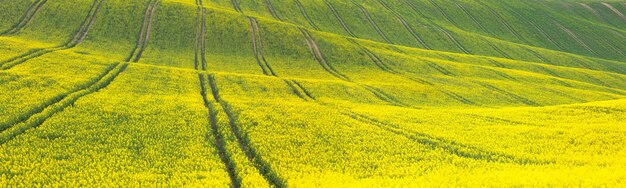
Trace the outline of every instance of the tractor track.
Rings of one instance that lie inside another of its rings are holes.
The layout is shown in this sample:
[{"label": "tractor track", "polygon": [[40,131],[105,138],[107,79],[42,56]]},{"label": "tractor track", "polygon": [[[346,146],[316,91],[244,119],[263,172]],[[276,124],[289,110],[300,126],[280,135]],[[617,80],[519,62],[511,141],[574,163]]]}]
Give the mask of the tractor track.
[{"label": "tractor track", "polygon": [[432,48],[427,45],[427,44],[417,33],[408,23],[402,16],[402,15],[397,12],[389,7],[383,0],[378,0],[378,1],[382,6],[393,14],[403,26],[412,36],[423,48],[430,50],[432,50]]},{"label": "tractor track", "polygon": [[397,106],[407,106],[407,105],[399,101],[393,97],[378,89],[368,85],[364,84],[356,83],[346,76],[340,73],[329,64],[323,54],[320,50],[311,34],[306,29],[299,28],[301,32],[305,39],[310,51],[321,66],[329,73],[337,78],[347,82],[353,83],[368,91],[373,94],[379,99],[390,104]]},{"label": "tractor track", "polygon": [[209,75],[208,78],[210,88],[214,98],[216,102],[218,102],[226,114],[229,120],[230,131],[235,135],[237,141],[240,148],[249,160],[261,174],[268,183],[273,187],[286,187],[285,182],[271,167],[269,163],[264,160],[258,152],[252,145],[249,137],[248,136],[237,123],[238,115],[234,113],[229,103],[222,99],[220,95],[214,75]]},{"label": "tractor track", "polygon": [[306,10],[299,0],[294,0],[294,2],[297,6],[300,11],[305,19],[307,20],[311,27],[312,27],[316,30],[320,30],[320,28],[315,24],[306,11]]},{"label": "tractor track", "polygon": [[[542,35],[552,44],[556,47],[558,51],[562,51],[565,52],[563,46],[556,42],[556,40],[551,37],[547,32],[540,27],[531,19],[533,17],[529,17],[529,19],[522,20],[525,22],[536,30]],[[511,6],[507,4],[508,7],[510,8],[509,11],[521,18],[526,16],[523,16],[515,10],[516,9],[511,7]]]},{"label": "tractor track", "polygon": [[381,129],[406,138],[420,144],[427,146],[432,149],[442,149],[448,153],[463,158],[477,160],[482,160],[490,162],[511,162],[519,164],[547,164],[554,163],[554,161],[545,161],[522,158],[505,154],[485,150],[472,146],[459,143],[419,132],[407,130],[398,125],[384,122],[378,120],[365,115],[360,114],[349,111],[342,111],[343,114],[355,120],[368,124],[373,125]]},{"label": "tractor track", "polygon": [[598,56],[598,54],[594,51],[581,39],[572,31],[561,24],[555,21],[555,23],[560,29],[564,31],[578,43],[588,51],[594,55]]},{"label": "tractor track", "polygon": [[[472,54],[469,50],[460,43],[452,34],[442,27],[435,23],[431,21],[430,20],[430,24],[434,26],[436,30],[443,34],[462,52],[466,54]],[[424,18],[427,18],[417,7],[411,0],[405,0],[405,3],[415,12],[419,15]]]},{"label": "tractor track", "polygon": [[356,2],[357,1],[352,0],[352,3],[356,6],[357,6],[360,11],[365,17],[371,26],[378,34],[382,38],[389,44],[394,44],[386,35],[380,28],[376,22],[373,19],[369,12],[361,5]]},{"label": "tractor track", "polygon": [[258,27],[258,23],[255,19],[251,17],[247,17],[247,19],[249,23],[250,29],[251,41],[252,43],[254,56],[257,63],[262,70],[263,74],[269,76],[276,76],[276,75],[273,70],[269,67],[267,62],[263,60],[266,58],[261,58],[259,54],[263,52],[261,52],[260,44],[262,39],[261,38],[260,33],[261,32],[257,31]]},{"label": "tractor track", "polygon": [[482,24],[464,7],[460,4],[455,1],[453,1],[454,4],[460,9],[461,9],[464,14],[471,19],[474,23],[475,24],[482,30],[486,33],[492,35],[494,34],[492,33]]},{"label": "tractor track", "polygon": [[503,51],[494,44],[484,39],[487,44],[493,49],[504,57],[504,58],[513,59],[509,54]]},{"label": "tractor track", "polygon": [[591,12],[594,16],[600,19],[604,22],[614,27],[619,28],[619,26],[617,26],[610,22],[606,17],[602,16],[594,9],[590,6],[584,3],[579,2],[577,4]]},{"label": "tractor track", "polygon": [[626,21],[626,16],[623,14],[618,10],[611,5],[605,2],[601,2],[601,4],[608,8],[614,13],[620,17],[621,19]]},{"label": "tractor track", "polygon": [[0,33],[0,35],[7,35],[16,34],[19,32],[26,26],[45,4],[48,0],[37,0],[31,5],[17,23],[15,24],[10,28]]},{"label": "tractor track", "polygon": [[262,70],[264,75],[279,78],[285,82],[295,95],[302,99],[307,100],[307,98],[313,98],[309,94],[305,93],[306,89],[300,84],[296,81],[292,79],[288,79],[280,77],[271,67],[264,55],[264,47],[261,30],[258,21],[254,18],[248,17],[249,24],[252,37],[253,49],[255,59]]},{"label": "tractor track", "polygon": [[535,102],[523,97],[513,93],[503,90],[489,84],[485,83],[481,83],[479,82],[478,84],[484,87],[497,92],[505,95],[510,97],[519,102],[521,102],[527,105],[534,106],[539,106],[539,104]]},{"label": "tractor track", "polygon": [[[368,49],[363,47],[354,40],[349,40],[354,43],[362,49],[371,60],[373,62],[382,70],[402,77],[410,80],[414,82],[428,86],[433,88],[441,92],[447,96],[456,100],[464,104],[471,105],[477,104],[459,95],[447,90],[436,87],[434,86],[436,85],[423,79],[415,77],[411,77],[402,72],[396,70],[387,65],[375,54]],[[436,69],[444,74],[443,72],[448,73],[445,75],[454,75],[440,66],[433,66],[431,62],[427,62],[429,66]],[[407,104],[403,106],[409,107]]]},{"label": "tractor track", "polygon": [[428,0],[444,17],[445,19],[455,26],[459,26],[458,25],[455,21],[454,22],[451,18],[437,3],[433,0]]},{"label": "tractor track", "polygon": [[278,15],[275,9],[270,1],[271,0],[264,0],[265,5],[267,6],[268,10],[272,16],[276,19],[280,21],[283,21]]},{"label": "tractor track", "polygon": [[147,8],[145,12],[141,30],[137,41],[136,46],[132,51],[131,54],[127,60],[128,61],[137,62],[140,60],[145,50],[148,45],[151,34],[153,20],[155,15],[156,10],[160,1],[161,0],[151,0],[149,3]]},{"label": "tractor track", "polygon": [[73,48],[84,41],[90,30],[97,18],[97,15],[102,6],[102,5],[105,0],[94,0],[94,1],[84,21],[82,22],[81,26],[72,37],[71,39],[60,45],[48,48],[39,48],[31,50],[25,53],[0,62],[0,70],[7,70],[17,65],[21,64],[30,60],[44,55],[50,53],[54,52]]},{"label": "tractor track", "polygon": [[[219,130],[217,115],[218,112],[212,102],[211,103],[207,97],[206,80],[201,72],[198,72],[198,76],[200,87],[200,94],[203,100],[203,103],[208,112],[210,134],[215,138],[215,146],[222,163],[223,163],[231,181],[231,187],[236,188],[241,187],[241,177],[238,176],[236,172],[236,166],[227,151],[225,144],[224,137]],[[205,47],[206,25],[206,10],[203,6],[202,0],[196,0],[197,9],[196,14],[196,26],[195,49],[195,54],[194,63],[196,71],[206,71]]]},{"label": "tractor track", "polygon": [[349,28],[348,26],[339,14],[332,4],[327,0],[323,0],[323,1],[331,11],[332,13],[337,19],[340,23],[340,24],[343,28],[349,35],[353,37],[358,38]]},{"label": "tractor track", "polygon": [[564,51],[564,48],[558,43],[540,27],[536,25],[533,21],[529,20],[527,20],[529,24],[530,25],[542,34],[549,41],[559,49],[557,50]]},{"label": "tractor track", "polygon": [[481,1],[477,1],[479,4],[487,8],[489,11],[491,13],[497,18],[499,22],[505,26],[509,32],[515,36],[518,40],[525,42],[527,42],[509,23],[496,11],[492,8],[486,4]]},{"label": "tractor track", "polygon": [[239,4],[237,0],[231,0],[231,4],[233,5],[234,10],[240,13],[243,13],[242,9],[241,9]]},{"label": "tractor track", "polygon": [[4,144],[21,134],[30,129],[35,128],[43,124],[48,119],[57,113],[62,111],[73,104],[79,99],[84,96],[97,92],[103,88],[107,87],[116,77],[126,69],[128,63],[116,63],[108,68],[104,73],[94,80],[75,90],[67,93],[54,99],[40,108],[33,111],[33,114],[28,115],[11,125],[5,126],[2,129],[0,133],[0,145]]}]

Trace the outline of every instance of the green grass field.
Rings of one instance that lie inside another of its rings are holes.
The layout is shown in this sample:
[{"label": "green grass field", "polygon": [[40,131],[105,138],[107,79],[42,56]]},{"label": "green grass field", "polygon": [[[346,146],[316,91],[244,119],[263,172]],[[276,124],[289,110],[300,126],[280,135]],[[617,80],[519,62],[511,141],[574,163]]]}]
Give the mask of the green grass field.
[{"label": "green grass field", "polygon": [[612,0],[284,0],[0,0],[0,187],[402,187],[626,187],[626,0]]}]

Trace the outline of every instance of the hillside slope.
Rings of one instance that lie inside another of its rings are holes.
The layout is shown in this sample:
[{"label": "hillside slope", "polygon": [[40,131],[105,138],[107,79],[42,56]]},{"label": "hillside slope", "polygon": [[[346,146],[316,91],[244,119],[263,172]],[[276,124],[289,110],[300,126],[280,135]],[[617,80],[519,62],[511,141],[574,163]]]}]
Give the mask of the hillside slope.
[{"label": "hillside slope", "polygon": [[73,186],[106,185],[115,186],[306,187],[503,186],[623,186],[626,178],[626,118],[626,2],[591,0],[568,1],[436,0],[129,0],[0,0],[0,13],[0,157],[0,184],[12,186]]}]

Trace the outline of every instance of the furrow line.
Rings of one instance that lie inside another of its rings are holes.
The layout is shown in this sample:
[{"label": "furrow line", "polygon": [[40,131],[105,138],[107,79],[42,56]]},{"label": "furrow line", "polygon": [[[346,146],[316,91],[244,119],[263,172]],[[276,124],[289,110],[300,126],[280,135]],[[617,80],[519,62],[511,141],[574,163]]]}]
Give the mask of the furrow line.
[{"label": "furrow line", "polygon": [[246,156],[250,162],[254,164],[255,168],[259,171],[264,178],[271,186],[280,188],[282,187],[286,187],[284,180],[273,170],[269,163],[265,161],[251,143],[250,139],[248,136],[237,123],[238,117],[233,111],[229,103],[222,99],[219,92],[214,75],[209,75],[208,77],[209,85],[211,88],[214,98],[220,105],[226,114],[228,118],[231,131],[235,136],[240,148]]},{"label": "furrow line", "polygon": [[430,50],[432,50],[425,42],[416,32],[401,15],[394,10],[389,7],[383,0],[378,0],[379,3],[386,9],[393,13],[396,18],[400,21],[403,26],[413,37],[423,48]]},{"label": "furrow line", "polygon": [[0,145],[4,144],[28,130],[32,128],[35,128],[41,125],[48,119],[57,113],[62,111],[73,104],[82,97],[98,91],[108,86],[119,74],[125,70],[128,64],[126,63],[117,63],[105,72],[104,76],[100,77],[95,81],[78,90],[61,97],[58,101],[52,103],[42,108],[36,114],[32,114],[24,120],[18,123],[11,125],[0,133]]},{"label": "furrow line", "polygon": [[44,5],[47,1],[48,0],[38,0],[33,3],[24,14],[17,23],[12,26],[12,27],[1,33],[0,34],[1,35],[16,34],[22,30],[32,19],[39,11]]},{"label": "furrow line", "polygon": [[307,21],[310,25],[312,27],[316,30],[320,30],[320,29],[313,21],[309,16],[304,7],[299,0],[294,0],[295,3],[302,14]]},{"label": "furrow line", "polygon": [[361,5],[356,2],[357,1],[352,0],[353,4],[357,6],[361,12],[365,17],[369,23],[370,25],[386,42],[390,44],[394,44],[385,34],[380,28],[377,24],[373,19],[368,11]]},{"label": "furrow line", "polygon": [[332,13],[337,19],[340,23],[340,24],[347,33],[351,36],[357,38],[357,37],[349,28],[337,11],[331,3],[327,0],[323,0],[324,2],[331,11]]},{"label": "furrow line", "polygon": [[56,52],[56,51],[69,49],[74,47],[81,43],[87,35],[91,27],[97,18],[97,14],[101,7],[104,0],[94,0],[94,4],[92,5],[91,9],[86,18],[81,25],[80,29],[76,32],[72,38],[63,44],[57,46],[46,48],[40,48],[31,50],[27,52],[3,61],[0,64],[0,70],[7,70],[15,66],[23,63],[30,60],[44,55],[49,53]]}]

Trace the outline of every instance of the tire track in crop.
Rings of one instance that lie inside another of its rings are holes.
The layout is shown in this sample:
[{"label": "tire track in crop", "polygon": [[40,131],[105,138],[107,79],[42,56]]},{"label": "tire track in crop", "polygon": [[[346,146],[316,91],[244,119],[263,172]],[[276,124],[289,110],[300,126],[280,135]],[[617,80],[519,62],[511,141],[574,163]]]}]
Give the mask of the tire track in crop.
[{"label": "tire track in crop", "polygon": [[513,59],[509,54],[503,51],[498,47],[494,44],[490,42],[483,38],[484,41],[493,49],[504,57],[504,58]]},{"label": "tire track in crop", "polygon": [[601,4],[608,8],[617,15],[621,17],[619,18],[621,18],[626,21],[626,16],[623,14],[618,10],[611,5],[605,2],[601,2]]},{"label": "tire track in crop", "polygon": [[261,40],[260,32],[256,29],[258,29],[258,23],[255,19],[251,17],[247,17],[248,22],[249,22],[251,38],[253,49],[254,56],[258,65],[259,65],[262,70],[263,74],[269,76],[276,76],[275,72],[272,70],[267,62],[263,56],[263,58],[259,57],[262,49],[261,49],[260,45],[262,45],[261,42],[262,38]]},{"label": "tire track in crop", "polygon": [[373,94],[379,99],[390,104],[397,106],[402,106],[407,107],[409,106],[399,101],[394,97],[378,89],[368,85],[364,84],[356,83],[346,76],[340,73],[326,61],[324,54],[320,50],[312,36],[306,29],[299,28],[301,32],[305,39],[310,51],[321,66],[329,73],[337,78],[357,85]]},{"label": "tire track in crop", "polygon": [[365,115],[356,113],[349,111],[342,111],[343,114],[357,121],[367,124],[373,125],[381,129],[406,138],[415,142],[429,147],[434,150],[441,149],[450,154],[463,158],[475,160],[482,160],[490,162],[525,164],[537,165],[554,163],[554,161],[546,161],[522,158],[506,154],[499,153],[486,150],[473,146],[463,144],[419,132],[407,130],[398,125],[384,122],[378,120]]},{"label": "tire track in crop", "polygon": [[278,15],[275,9],[271,3],[270,0],[264,0],[264,2],[266,6],[268,9],[268,10],[274,18],[280,21],[282,21],[282,20]]},{"label": "tire track in crop", "polygon": [[597,56],[598,54],[594,51],[581,39],[572,31],[561,24],[555,21],[555,23],[560,29],[564,31],[580,45],[583,47],[592,54]]},{"label": "tire track in crop", "polygon": [[529,24],[530,25],[535,29],[541,33],[548,41],[557,47],[559,51],[564,51],[564,48],[558,43],[547,33],[533,22],[534,21],[528,20],[527,20]]},{"label": "tire track in crop", "polygon": [[249,137],[237,123],[238,118],[238,114],[234,113],[232,108],[229,103],[222,99],[220,95],[214,75],[209,75],[208,77],[209,85],[215,101],[218,102],[226,114],[229,120],[229,124],[231,131],[235,136],[240,148],[249,160],[261,174],[269,184],[273,187],[286,187],[285,182],[272,168],[269,163],[265,161],[255,148],[252,145]]},{"label": "tire track in crop", "polygon": [[[520,20],[524,22],[525,22],[536,30],[542,35],[551,43],[560,51],[564,51],[564,48],[558,43],[557,43],[555,39],[554,39],[546,32],[540,27],[531,19],[533,17],[528,17],[528,19],[526,19]],[[510,12],[516,15],[517,17],[522,18],[526,17],[528,16],[523,16],[514,9],[516,8],[510,8],[509,11]]]},{"label": "tire track in crop", "polygon": [[[417,83],[425,85],[433,88],[438,91],[455,100],[464,104],[471,105],[475,105],[477,104],[453,92],[438,87],[433,83],[432,83],[420,78],[408,76],[406,73],[398,71],[392,68],[385,63],[375,54],[368,49],[364,47],[352,40],[352,42],[361,47],[371,60],[380,68],[384,71],[401,76]],[[449,76],[454,74],[448,71],[444,68],[437,65],[434,65],[435,63],[427,61],[427,65],[443,74]]]},{"label": "tire track in crop", "polygon": [[[254,18],[248,17],[249,24],[250,24],[252,39],[254,56],[258,64],[261,68],[266,76],[271,76],[282,79],[292,91],[295,95],[304,100],[314,99],[300,83],[292,79],[286,79],[278,76],[267,61],[264,55],[264,46],[261,32],[258,21]],[[280,18],[274,17],[278,20]]]},{"label": "tire track in crop", "polygon": [[462,5],[455,1],[451,1],[460,9],[461,9],[464,14],[473,21],[475,25],[476,25],[482,30],[486,33],[492,35],[494,34],[492,33],[481,23],[466,9]]},{"label": "tire track in crop", "polygon": [[[430,24],[434,26],[436,30],[443,34],[459,49],[464,53],[467,54],[473,54],[462,45],[458,40],[445,29],[437,24],[431,21],[430,20]],[[420,16],[424,18],[429,18],[423,14],[411,0],[405,0],[404,2],[415,12]]]},{"label": "tire track in crop", "polygon": [[458,25],[455,21],[454,22],[451,18],[436,2],[432,0],[428,0],[439,12],[440,13],[442,14],[447,21],[451,23],[455,26],[459,26]]},{"label": "tire track in crop", "polygon": [[486,7],[489,12],[497,18],[499,22],[505,26],[509,32],[515,36],[518,40],[525,42],[527,42],[526,39],[523,38],[500,14],[492,8],[486,4],[481,1],[477,1],[478,3],[484,7]]},{"label": "tire track in crop", "polygon": [[358,8],[365,17],[367,21],[368,21],[370,25],[378,34],[382,38],[388,43],[390,44],[394,44],[386,35],[380,28],[376,22],[373,19],[368,11],[361,5],[356,2],[357,1],[352,0],[352,2],[354,5],[358,7]]},{"label": "tire track in crop", "polygon": [[604,22],[614,27],[619,28],[619,27],[610,22],[606,17],[602,16],[594,9],[590,6],[584,3],[579,2],[577,4],[584,8],[588,10],[596,17],[600,19]]},{"label": "tire track in crop", "polygon": [[0,62],[0,70],[7,70],[15,66],[23,63],[30,60],[44,55],[50,53],[58,51],[72,48],[83,42],[97,18],[97,15],[103,4],[104,0],[94,0],[94,1],[85,19],[82,23],[81,26],[71,39],[60,45],[48,48],[39,48],[31,50],[25,53]]},{"label": "tire track in crop", "polygon": [[295,3],[302,14],[303,16],[307,21],[310,25],[312,27],[316,30],[320,30],[320,28],[315,24],[306,11],[306,10],[302,4],[299,0],[294,0],[294,4]]},{"label": "tire track in crop", "polygon": [[242,9],[241,9],[239,4],[237,0],[231,0],[231,4],[233,5],[234,10],[240,13],[243,13]]},{"label": "tire track in crop", "polygon": [[[13,123],[3,125],[0,135],[0,145],[3,144],[29,129],[39,126],[55,114],[62,111],[69,106],[82,97],[98,91],[103,88],[107,87],[113,80],[127,68],[129,62],[128,60],[124,63],[117,63],[110,67],[101,75],[97,79],[92,81],[69,92],[61,94],[45,104],[43,107],[29,111],[31,114],[24,116]],[[95,0],[91,10],[82,26],[74,37],[63,46],[67,49],[74,47],[84,40],[88,32],[92,26],[98,12],[101,7],[104,0],[99,1]],[[130,55],[127,59],[131,59]],[[140,56],[136,58],[139,60]]]},{"label": "tire track in crop", "polygon": [[408,23],[403,17],[403,16],[394,10],[389,7],[383,0],[378,0],[378,1],[382,6],[393,14],[400,22],[403,26],[412,36],[423,48],[430,50],[432,50],[432,48],[428,46],[422,38],[417,33]]},{"label": "tire track in crop", "polygon": [[489,84],[479,82],[478,84],[488,89],[492,90],[510,97],[517,101],[521,102],[527,105],[534,106],[539,106],[539,104],[535,102],[523,97],[513,93],[503,90]]},{"label": "tire track in crop", "polygon": [[623,52],[623,50],[621,50],[617,47],[612,44],[613,43],[608,42],[605,38],[597,39],[600,41],[598,42],[604,43],[603,47],[607,46],[613,51],[617,54],[618,54],[623,57],[626,57]]},{"label": "tire track in crop", "polygon": [[147,7],[145,11],[143,20],[142,27],[139,33],[138,39],[134,48],[131,52],[126,61],[129,62],[132,60],[132,62],[138,62],[142,56],[143,53],[148,45],[151,34],[152,25],[156,10],[160,1],[158,0],[150,0]]},{"label": "tire track in crop", "polygon": [[[484,32],[490,35],[495,35],[491,32],[468,11],[465,7],[460,4],[456,2],[453,2],[456,6],[460,8],[465,15],[471,19],[474,23],[476,25]],[[501,50],[491,42],[482,37],[480,38],[486,43],[493,49],[498,53],[502,55],[502,57],[508,58],[509,59],[513,59],[508,54]]]},{"label": "tire track in crop", "polygon": [[[203,100],[203,103],[208,112],[210,133],[215,139],[216,147],[219,157],[224,165],[231,181],[231,187],[237,188],[241,187],[241,177],[238,177],[236,167],[233,161],[227,151],[225,145],[224,136],[219,131],[219,127],[217,124],[217,111],[214,105],[211,103],[207,97],[206,86],[207,84],[202,73],[198,72],[198,77],[200,85],[200,94]],[[206,26],[206,10],[203,6],[202,0],[196,0],[197,9],[195,47],[195,56],[194,60],[195,68],[198,71],[206,71],[205,46]]]},{"label": "tire track in crop", "polygon": [[340,24],[343,28],[349,35],[353,37],[358,38],[349,28],[345,22],[334,7],[328,0],[323,0],[323,1],[331,11],[332,13],[337,19],[340,23]]},{"label": "tire track in crop", "polygon": [[[432,83],[417,77],[412,77],[403,72],[396,70],[388,65],[383,61],[374,53],[365,47],[364,47],[354,40],[352,39],[347,39],[351,42],[360,48],[377,67],[386,72],[408,79],[414,82],[434,88],[436,90],[441,92],[447,96],[456,100],[462,103],[470,105],[475,105],[475,103],[464,98],[452,92],[437,87]],[[432,65],[432,62],[427,62],[429,66],[441,72],[446,72],[446,75],[454,75],[448,71],[444,68],[437,65]],[[411,107],[398,101],[396,101],[406,107]]]},{"label": "tire track in crop", "polygon": [[107,87],[118,75],[126,69],[128,63],[116,63],[108,68],[102,75],[88,83],[69,92],[56,97],[56,98],[39,108],[31,111],[32,114],[25,115],[24,117],[12,124],[5,125],[0,132],[0,145],[3,145],[17,136],[32,128],[35,128],[41,125],[49,118],[68,107],[74,104],[79,99],[84,96],[97,92],[103,88]]},{"label": "tire track in crop", "polygon": [[44,5],[47,1],[48,0],[37,0],[31,5],[17,23],[15,24],[10,28],[5,31],[3,31],[0,35],[5,35],[16,34],[22,30],[32,19],[39,11]]},{"label": "tire track in crop", "polygon": [[327,62],[324,56],[321,52],[310,33],[307,30],[300,28],[299,29],[301,33],[304,37],[309,49],[313,54],[315,58],[322,67],[323,68],[332,75],[342,80],[349,81],[351,81],[348,77],[340,73],[333,67]]}]

